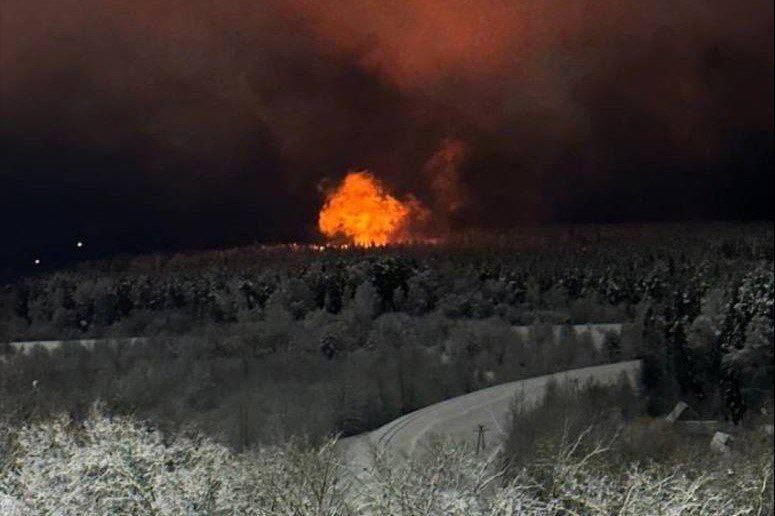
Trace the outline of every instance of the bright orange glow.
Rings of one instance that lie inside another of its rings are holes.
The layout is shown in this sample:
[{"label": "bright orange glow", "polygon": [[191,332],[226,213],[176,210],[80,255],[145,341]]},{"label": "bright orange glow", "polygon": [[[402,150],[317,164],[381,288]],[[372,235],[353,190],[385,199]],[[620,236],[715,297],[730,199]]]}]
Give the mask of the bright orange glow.
[{"label": "bright orange glow", "polygon": [[329,238],[344,238],[349,242],[359,246],[371,246],[405,242],[410,240],[410,225],[415,220],[424,218],[427,212],[418,201],[411,199],[402,202],[390,194],[382,183],[366,170],[350,172],[336,189],[330,193],[319,215],[318,225],[322,234]]}]

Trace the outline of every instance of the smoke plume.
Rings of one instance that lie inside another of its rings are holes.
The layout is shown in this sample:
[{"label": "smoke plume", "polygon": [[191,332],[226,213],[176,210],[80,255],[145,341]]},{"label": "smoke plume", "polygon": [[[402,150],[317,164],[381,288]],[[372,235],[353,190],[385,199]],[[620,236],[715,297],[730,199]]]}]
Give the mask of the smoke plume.
[{"label": "smoke plume", "polygon": [[692,218],[771,217],[773,46],[773,4],[767,0],[590,1],[586,0],[262,0],[5,0],[0,19],[0,131],[4,157],[0,174],[2,215],[26,221],[5,229],[23,244],[76,230],[115,236],[119,248],[151,238],[139,228],[154,220],[156,245],[202,245],[260,239],[304,238],[316,232],[316,214],[324,201],[315,187],[323,177],[338,182],[349,169],[368,168],[400,196],[412,191],[425,205],[444,212],[445,224],[456,227],[509,225],[524,222]]}]

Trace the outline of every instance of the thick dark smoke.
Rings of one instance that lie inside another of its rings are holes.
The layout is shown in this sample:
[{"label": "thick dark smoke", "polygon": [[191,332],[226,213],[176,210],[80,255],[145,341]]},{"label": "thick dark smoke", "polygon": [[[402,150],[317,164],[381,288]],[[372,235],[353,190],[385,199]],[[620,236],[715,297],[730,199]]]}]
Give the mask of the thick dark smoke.
[{"label": "thick dark smoke", "polygon": [[[0,10],[0,139],[3,149],[0,190],[4,259],[29,259],[36,253],[53,253],[80,238],[107,251],[224,245],[252,240],[312,239],[323,178],[337,179],[352,167],[368,167],[400,192],[412,191],[432,207],[445,195],[462,195],[447,222],[455,226],[508,226],[521,222],[734,218],[772,218],[773,8],[771,0],[541,0],[38,0],[5,0]],[[448,169],[440,158],[452,141],[461,145],[452,185],[428,176],[428,169]]]}]

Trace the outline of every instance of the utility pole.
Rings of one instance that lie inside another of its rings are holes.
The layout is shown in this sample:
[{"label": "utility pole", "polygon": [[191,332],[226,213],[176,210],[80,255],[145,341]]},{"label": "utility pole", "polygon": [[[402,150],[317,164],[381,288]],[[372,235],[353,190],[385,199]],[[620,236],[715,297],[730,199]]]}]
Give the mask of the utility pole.
[{"label": "utility pole", "polygon": [[477,436],[476,453],[478,454],[486,448],[485,434],[488,430],[485,425],[478,425]]}]

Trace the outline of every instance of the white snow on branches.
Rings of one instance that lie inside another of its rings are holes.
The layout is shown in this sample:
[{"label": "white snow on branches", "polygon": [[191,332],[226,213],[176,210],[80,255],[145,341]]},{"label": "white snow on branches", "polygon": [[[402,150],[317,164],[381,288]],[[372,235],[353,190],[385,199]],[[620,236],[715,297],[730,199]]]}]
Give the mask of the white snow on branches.
[{"label": "white snow on branches", "polygon": [[767,514],[772,502],[767,500],[772,478],[771,465],[763,471],[736,475],[734,479],[718,478],[711,473],[690,476],[676,467],[635,466],[617,473],[595,466],[597,457],[608,452],[604,445],[578,447],[584,436],[559,448],[551,460],[507,476],[496,455],[477,456],[472,449],[447,442],[435,442],[425,458],[409,461],[389,457],[383,450],[376,450],[372,467],[355,476],[341,460],[333,440],[317,446],[297,440],[280,447],[263,448],[237,455],[208,438],[189,434],[172,439],[140,422],[126,417],[107,417],[94,410],[82,424],[74,425],[65,417],[21,428],[0,428],[0,494],[0,514],[22,516],[43,514],[60,516],[113,515],[387,515],[396,514],[482,516],[579,514],[590,515],[722,515]]}]

